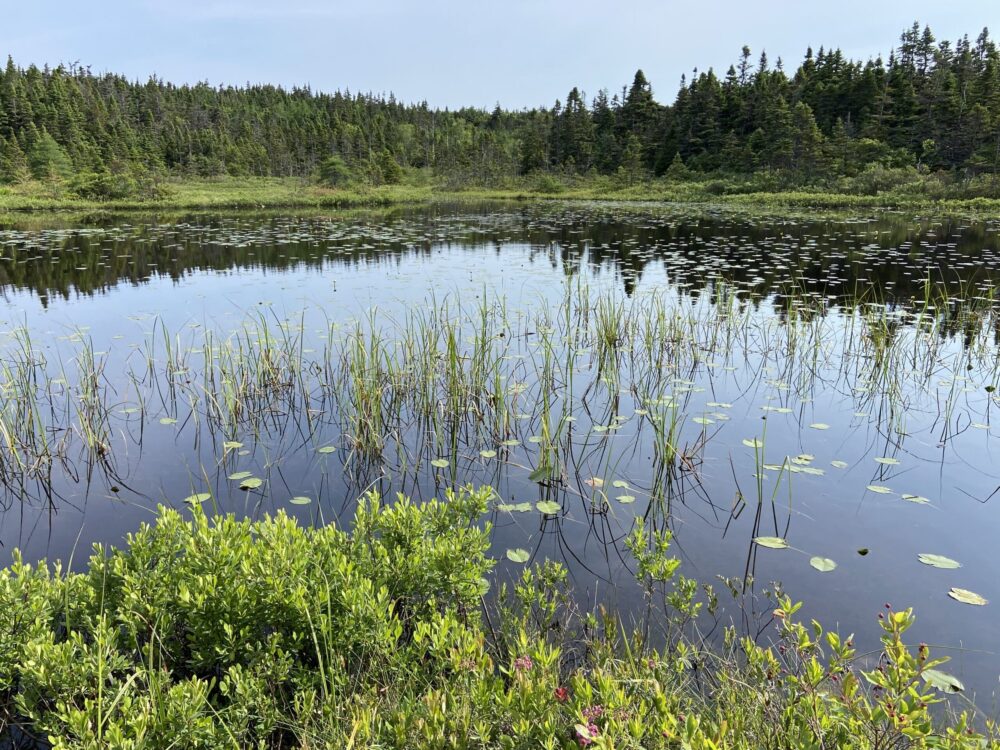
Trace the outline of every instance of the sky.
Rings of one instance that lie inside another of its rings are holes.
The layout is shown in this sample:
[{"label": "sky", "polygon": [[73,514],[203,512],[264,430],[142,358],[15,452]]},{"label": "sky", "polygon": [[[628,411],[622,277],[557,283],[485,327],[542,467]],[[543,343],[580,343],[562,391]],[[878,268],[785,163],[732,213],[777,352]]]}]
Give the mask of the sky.
[{"label": "sky", "polygon": [[436,107],[520,108],[550,105],[576,85],[591,98],[601,87],[618,92],[640,67],[651,82],[658,101],[672,102],[682,74],[711,67],[722,75],[747,44],[755,59],[764,48],[772,64],[780,56],[789,70],[798,65],[807,47],[839,47],[850,57],[864,59],[889,52],[912,21],[930,25],[937,39],[975,38],[985,25],[1000,39],[1000,0],[838,0],[834,3],[797,0],[391,0],[0,0],[0,54],[11,54],[19,65],[79,63],[98,73],[113,72],[144,81],[152,74],[174,83],[310,85],[314,90],[391,93],[404,102],[426,101]]}]

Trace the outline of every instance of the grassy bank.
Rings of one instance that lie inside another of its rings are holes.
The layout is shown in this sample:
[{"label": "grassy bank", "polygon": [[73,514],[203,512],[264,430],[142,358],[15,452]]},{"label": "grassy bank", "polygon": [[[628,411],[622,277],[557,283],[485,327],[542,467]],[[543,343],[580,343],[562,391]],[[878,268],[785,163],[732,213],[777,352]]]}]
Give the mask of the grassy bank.
[{"label": "grassy bank", "polygon": [[921,184],[873,190],[869,193],[845,192],[835,189],[789,189],[760,182],[726,183],[716,180],[673,182],[664,180],[644,181],[628,184],[608,178],[579,179],[526,178],[501,187],[457,187],[416,178],[406,184],[369,187],[327,188],[299,178],[224,178],[208,179],[174,179],[163,182],[155,197],[130,197],[105,200],[82,199],[60,185],[32,182],[0,187],[0,215],[27,212],[72,211],[145,212],[238,209],[323,209],[427,203],[436,201],[537,200],[597,200],[702,203],[754,209],[807,209],[840,210],[892,209],[1000,217],[1000,198],[937,192]]},{"label": "grassy bank", "polygon": [[[200,508],[211,496],[191,496],[189,518],[163,509],[156,522],[131,536],[122,550],[97,549],[82,574],[16,563],[0,574],[0,738],[48,738],[55,748],[572,748],[965,748],[1000,747],[969,728],[969,716],[929,710],[956,686],[922,645],[909,649],[904,641],[913,613],[886,609],[879,617],[884,653],[858,655],[849,639],[795,622],[796,604],[780,596],[775,602],[773,647],[762,647],[730,630],[721,648],[709,650],[695,634],[699,615],[712,610],[714,595],[679,575],[677,561],[668,556],[669,536],[635,530],[627,540],[634,568],[650,605],[643,622],[626,625],[613,614],[576,611],[563,567],[547,561],[526,569],[511,588],[496,585],[486,529],[479,524],[493,491],[464,489],[418,507],[402,499],[388,507],[373,495],[360,499],[351,530],[301,527],[283,515],[257,522],[207,518]],[[484,608],[481,597],[490,582],[495,589]]]}]

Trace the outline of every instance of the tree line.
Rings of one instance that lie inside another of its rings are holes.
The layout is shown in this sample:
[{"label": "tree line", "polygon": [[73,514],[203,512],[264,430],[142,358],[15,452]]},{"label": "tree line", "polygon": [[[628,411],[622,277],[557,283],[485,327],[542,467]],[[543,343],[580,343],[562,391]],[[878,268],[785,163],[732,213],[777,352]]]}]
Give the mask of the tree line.
[{"label": "tree line", "polygon": [[746,47],[722,77],[712,69],[683,77],[672,104],[659,103],[641,69],[621,92],[600,91],[590,99],[577,87],[551,107],[515,111],[466,108],[452,111],[399,102],[393,97],[259,85],[232,86],[174,85],[154,77],[143,83],[73,65],[19,68],[11,58],[0,73],[0,182],[76,180],[80,190],[99,195],[133,190],[162,175],[317,176],[329,184],[399,182],[408,170],[426,170],[453,184],[495,185],[524,174],[615,175],[628,182],[659,176],[778,174],[791,183],[854,175],[876,166],[975,176],[1000,173],[1000,54],[986,29],[974,40],[938,41],[929,28],[912,25],[886,59],[850,60],[838,49],[809,51],[793,72]]}]

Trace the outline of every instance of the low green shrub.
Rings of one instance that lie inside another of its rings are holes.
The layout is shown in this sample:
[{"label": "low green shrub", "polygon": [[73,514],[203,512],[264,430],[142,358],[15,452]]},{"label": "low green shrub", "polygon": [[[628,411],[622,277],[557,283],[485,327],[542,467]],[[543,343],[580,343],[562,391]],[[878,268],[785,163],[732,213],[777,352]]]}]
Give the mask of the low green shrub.
[{"label": "low green shrub", "polygon": [[488,556],[489,528],[480,523],[492,491],[465,488],[418,506],[401,497],[389,506],[372,494],[360,499],[352,529],[302,527],[283,514],[255,522],[227,517],[210,519],[195,505],[188,519],[170,509],[132,536],[123,550],[96,549],[86,572],[68,574],[58,566],[31,566],[18,559],[0,577],[0,739],[47,738],[53,748],[658,748],[996,748],[998,744],[972,730],[965,714],[935,726],[928,707],[940,699],[925,682],[936,665],[923,645],[913,652],[903,642],[913,613],[886,611],[882,618],[884,655],[868,669],[861,668],[850,640],[793,621],[797,605],[784,598],[778,602],[779,643],[766,649],[729,631],[722,650],[708,651],[682,634],[707,602],[667,554],[669,535],[636,529],[628,544],[654,620],[676,623],[653,649],[646,628],[625,629],[613,615],[576,612],[563,567],[550,561],[526,570],[511,590],[501,586],[484,611],[481,600],[493,562]]}]

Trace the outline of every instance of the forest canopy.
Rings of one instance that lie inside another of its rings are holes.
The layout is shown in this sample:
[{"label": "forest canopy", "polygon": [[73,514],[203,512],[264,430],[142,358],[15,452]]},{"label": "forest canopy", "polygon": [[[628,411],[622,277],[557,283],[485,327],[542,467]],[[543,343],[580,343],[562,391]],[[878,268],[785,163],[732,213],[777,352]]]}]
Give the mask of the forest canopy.
[{"label": "forest canopy", "polygon": [[419,169],[453,185],[497,185],[526,174],[613,175],[628,184],[655,176],[684,181],[694,175],[779,175],[784,184],[806,184],[886,170],[949,174],[965,180],[1000,172],[1000,53],[985,28],[974,40],[938,41],[929,28],[915,24],[903,33],[888,59],[850,60],[838,49],[809,49],[795,69],[747,47],[722,75],[710,69],[683,77],[672,103],[659,102],[641,69],[620,92],[600,91],[590,98],[576,86],[550,108],[513,111],[468,108],[451,111],[398,102],[394,97],[248,84],[244,86],[174,85],[154,77],[143,83],[77,66],[20,67],[10,58],[0,74],[0,182],[65,181],[81,195],[100,198],[132,193],[153,178],[167,176],[294,176],[318,179],[331,186],[392,184]]}]

